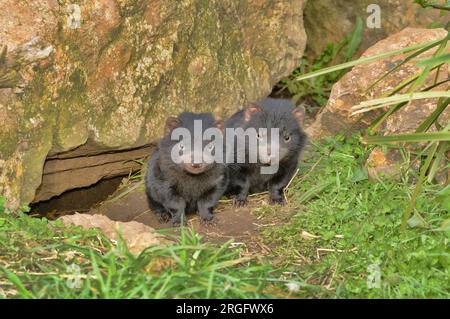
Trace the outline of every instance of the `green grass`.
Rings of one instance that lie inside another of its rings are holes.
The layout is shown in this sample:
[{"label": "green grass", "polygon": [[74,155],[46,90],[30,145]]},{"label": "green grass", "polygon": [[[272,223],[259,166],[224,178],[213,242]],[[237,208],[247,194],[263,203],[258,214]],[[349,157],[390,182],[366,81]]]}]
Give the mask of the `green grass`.
[{"label": "green grass", "polygon": [[47,220],[31,218],[23,214],[15,217],[6,212],[0,212],[0,297],[17,298],[248,298],[269,297],[274,295],[263,291],[270,283],[267,267],[256,265],[247,257],[242,257],[239,250],[226,244],[221,246],[203,244],[198,235],[186,230],[182,232],[175,244],[164,247],[150,247],[138,256],[132,255],[122,243],[114,245],[95,230],[85,231],[74,227],[66,228],[61,223],[51,224]]},{"label": "green grass", "polygon": [[[346,298],[350,297],[377,298],[407,298],[450,297],[450,286],[449,213],[450,191],[442,191],[442,186],[428,184],[424,186],[424,192],[418,197],[415,215],[410,219],[406,230],[401,232],[402,215],[409,202],[413,187],[410,181],[419,173],[411,170],[403,175],[400,182],[386,180],[381,183],[370,183],[364,165],[369,149],[359,144],[357,136],[347,141],[342,137],[314,146],[315,151],[309,154],[301,173],[307,177],[296,179],[289,190],[292,206],[297,206],[289,223],[283,226],[267,229],[264,234],[267,243],[275,247],[274,256],[284,256],[280,266],[294,273],[301,280],[328,288],[325,293],[309,292],[318,297]],[[379,288],[368,289],[367,280],[371,267],[379,267],[381,280]],[[314,171],[310,170],[315,163]]]},{"label": "green grass", "polygon": [[[271,255],[262,257],[256,253],[248,254],[228,244],[219,246],[202,242],[200,236],[185,228],[172,246],[150,247],[138,256],[132,255],[122,243],[112,243],[95,230],[86,231],[41,219],[32,218],[20,212],[15,216],[5,210],[0,201],[0,297],[17,298],[231,298],[273,297],[336,298],[360,297],[365,298],[407,298],[450,297],[449,205],[450,201],[450,187],[425,183],[416,200],[416,209],[405,230],[401,231],[402,215],[410,200],[418,173],[412,169],[404,172],[400,181],[384,180],[380,183],[370,183],[364,164],[371,148],[360,144],[358,135],[348,139],[340,136],[312,145],[300,167],[300,171],[291,184],[288,191],[289,204],[285,209],[287,213],[280,214],[279,207],[265,206],[254,211],[265,219],[277,221],[277,226],[266,227],[262,234],[262,240],[271,250]],[[379,267],[381,278],[380,287],[368,289],[367,282],[371,267]],[[296,283],[295,291],[288,292],[286,283]],[[81,280],[77,288],[73,276]]]}]

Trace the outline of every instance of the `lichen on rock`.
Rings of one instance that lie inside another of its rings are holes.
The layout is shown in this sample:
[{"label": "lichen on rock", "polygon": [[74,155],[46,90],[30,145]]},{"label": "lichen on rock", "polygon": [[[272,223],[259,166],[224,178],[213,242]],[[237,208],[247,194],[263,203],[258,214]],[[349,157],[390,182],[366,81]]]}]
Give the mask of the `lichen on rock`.
[{"label": "lichen on rock", "polygon": [[[306,40],[302,18],[304,0],[273,1],[262,0],[233,1],[91,0],[40,0],[29,2],[2,0],[0,4],[0,45],[7,45],[12,58],[8,67],[15,70],[20,80],[11,88],[0,88],[0,119],[5,120],[0,127],[0,195],[5,196],[11,209],[31,202],[41,182],[43,165],[47,155],[70,150],[87,142],[114,150],[136,147],[156,141],[160,136],[165,118],[187,109],[194,111],[212,111],[217,116],[226,116],[248,101],[267,95],[276,82],[295,68],[303,53]],[[21,48],[35,37],[52,48],[51,51],[35,51],[35,61],[20,65]],[[37,52],[50,53],[37,58]]]}]

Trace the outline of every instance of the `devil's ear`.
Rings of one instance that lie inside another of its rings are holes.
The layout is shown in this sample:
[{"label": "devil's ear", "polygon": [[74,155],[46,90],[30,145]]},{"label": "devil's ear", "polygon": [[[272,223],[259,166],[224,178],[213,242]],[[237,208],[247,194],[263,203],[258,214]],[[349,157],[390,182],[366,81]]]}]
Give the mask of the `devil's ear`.
[{"label": "devil's ear", "polygon": [[217,122],[216,120],[215,127],[218,128],[223,134],[224,130],[224,124],[222,120],[218,120]]},{"label": "devil's ear", "polygon": [[300,125],[301,126],[303,126],[305,121],[305,111],[304,107],[300,106],[298,107],[296,107],[292,112],[293,115],[296,120]]},{"label": "devil's ear", "polygon": [[180,122],[177,118],[173,117],[168,117],[170,118],[167,118],[165,126],[165,135],[169,135],[172,131],[174,129],[178,127],[180,123]]},{"label": "devil's ear", "polygon": [[249,121],[253,115],[257,113],[262,111],[262,109],[257,105],[253,103],[249,103],[249,104],[245,112],[245,121]]}]

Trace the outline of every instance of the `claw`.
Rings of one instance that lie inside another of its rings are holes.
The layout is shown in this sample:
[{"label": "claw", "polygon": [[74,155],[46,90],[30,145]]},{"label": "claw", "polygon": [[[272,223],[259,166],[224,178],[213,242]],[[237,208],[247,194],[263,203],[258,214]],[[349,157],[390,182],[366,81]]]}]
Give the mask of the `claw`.
[{"label": "claw", "polygon": [[277,204],[281,206],[285,206],[286,204],[286,202],[284,198],[282,197],[278,198],[269,198],[269,204],[271,205],[275,205]]},{"label": "claw", "polygon": [[217,217],[211,217],[211,219],[207,219],[201,218],[200,223],[204,226],[217,226]]},{"label": "claw", "polygon": [[171,220],[171,216],[170,213],[165,212],[160,214],[159,215],[159,219],[158,219],[160,223],[167,223]]},{"label": "claw", "polygon": [[236,198],[238,197],[234,198],[234,203],[233,203],[235,207],[244,207],[246,206],[248,202],[247,198],[241,199],[243,198]]}]

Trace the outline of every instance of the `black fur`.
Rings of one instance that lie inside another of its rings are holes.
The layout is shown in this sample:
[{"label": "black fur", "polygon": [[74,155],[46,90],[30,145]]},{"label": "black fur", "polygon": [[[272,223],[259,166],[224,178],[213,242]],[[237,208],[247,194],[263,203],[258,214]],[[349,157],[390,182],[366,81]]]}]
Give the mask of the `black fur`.
[{"label": "black fur", "polygon": [[[171,158],[171,150],[179,141],[172,141],[169,134],[164,137],[157,147],[148,163],[148,168],[145,180],[146,182],[146,192],[150,208],[156,213],[159,214],[162,220],[167,220],[170,216],[174,224],[180,223],[182,217],[186,213],[198,212],[203,220],[211,220],[213,217],[213,209],[223,194],[226,189],[228,179],[224,164],[215,163],[209,164],[205,164],[205,170],[198,174],[192,174],[185,169],[184,164],[178,164],[173,162]],[[197,113],[184,112],[178,118],[179,123],[178,127],[187,128],[193,137],[193,128],[194,120],[202,120],[203,130],[211,127],[215,127],[216,123],[212,115],[208,113],[195,114]],[[202,145],[206,145],[210,141],[204,141]]]},{"label": "black fur", "polygon": [[[246,159],[245,163],[227,164],[227,168],[230,178],[226,194],[235,196],[235,204],[238,206],[246,205],[248,194],[265,191],[269,190],[269,195],[270,203],[275,203],[284,204],[284,198],[283,191],[289,182],[296,170],[300,153],[307,141],[307,136],[302,129],[298,119],[294,115],[295,105],[289,100],[266,98],[255,103],[260,110],[246,117],[246,109],[237,112],[228,120],[224,123],[226,128],[235,128],[242,127],[244,130],[250,127],[257,129],[262,128],[267,128],[269,132],[270,128],[279,128],[280,132],[280,151],[279,168],[277,172],[273,174],[261,174],[260,168],[264,164],[258,163],[248,163],[248,147],[246,147]],[[289,142],[284,141],[284,136],[289,136]],[[234,153],[238,152],[235,146]]]}]

